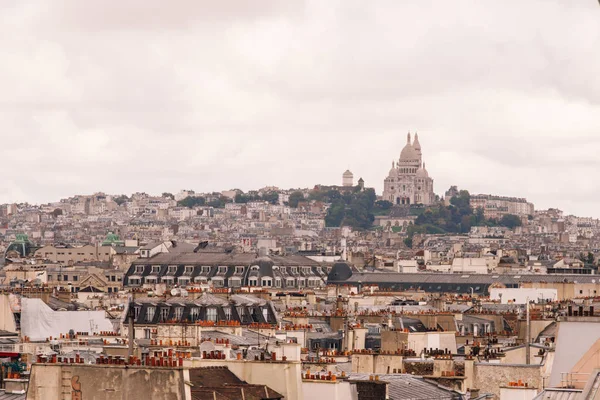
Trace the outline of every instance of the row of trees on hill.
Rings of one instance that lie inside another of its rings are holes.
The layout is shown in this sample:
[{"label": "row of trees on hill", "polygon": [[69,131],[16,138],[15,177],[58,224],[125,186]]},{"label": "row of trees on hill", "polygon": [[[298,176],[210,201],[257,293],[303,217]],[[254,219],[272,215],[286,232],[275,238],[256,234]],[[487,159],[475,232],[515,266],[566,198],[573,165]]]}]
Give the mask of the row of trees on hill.
[{"label": "row of trees on hill", "polygon": [[219,197],[214,198],[210,201],[207,202],[205,197],[201,196],[189,196],[177,202],[177,206],[191,208],[198,206],[209,206],[215,208],[224,208],[227,203],[232,201],[226,197],[219,195]]},{"label": "row of trees on hill", "polygon": [[279,194],[276,192],[267,192],[260,194],[257,192],[252,192],[244,193],[240,191],[235,195],[235,203],[247,203],[253,201],[266,201],[273,205],[278,204],[279,200]]},{"label": "row of trees on hill", "polygon": [[483,209],[479,208],[474,210],[470,204],[470,196],[469,192],[465,190],[461,190],[458,195],[450,198],[450,205],[446,206],[442,203],[438,203],[434,206],[426,208],[417,218],[414,225],[408,227],[408,236],[405,240],[407,246],[412,247],[412,239],[415,234],[420,233],[433,234],[456,233],[468,233],[473,226],[503,226],[512,229],[522,224],[521,220],[518,216],[509,214],[505,215],[500,219],[489,219],[485,218]]}]

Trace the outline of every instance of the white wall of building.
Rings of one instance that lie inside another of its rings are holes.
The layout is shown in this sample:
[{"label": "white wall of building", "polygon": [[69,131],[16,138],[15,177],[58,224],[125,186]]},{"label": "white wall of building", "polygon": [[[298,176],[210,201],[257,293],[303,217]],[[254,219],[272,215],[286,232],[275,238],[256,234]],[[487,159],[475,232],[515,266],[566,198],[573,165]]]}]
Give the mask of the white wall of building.
[{"label": "white wall of building", "polygon": [[557,289],[547,288],[490,288],[490,299],[496,301],[501,301],[502,304],[507,304],[511,303],[516,304],[526,304],[528,300],[537,303],[544,301],[557,301],[558,296]]}]

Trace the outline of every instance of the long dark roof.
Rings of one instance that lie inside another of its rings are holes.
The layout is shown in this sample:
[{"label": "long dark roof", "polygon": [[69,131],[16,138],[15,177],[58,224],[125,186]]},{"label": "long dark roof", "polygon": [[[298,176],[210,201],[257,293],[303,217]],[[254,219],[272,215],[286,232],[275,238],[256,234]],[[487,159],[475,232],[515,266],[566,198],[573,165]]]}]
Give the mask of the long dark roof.
[{"label": "long dark roof", "polygon": [[397,283],[416,283],[427,284],[425,283],[456,284],[466,283],[475,284],[490,285],[494,283],[511,284],[517,284],[531,282],[539,283],[543,282],[552,283],[593,283],[600,282],[600,276],[592,275],[584,275],[572,274],[568,275],[558,274],[545,275],[489,274],[451,274],[429,273],[403,273],[381,272],[368,272],[358,273],[354,272],[349,278],[337,281],[329,279],[328,283],[356,284]]},{"label": "long dark roof", "polygon": [[[196,253],[162,253],[150,258],[140,258],[133,262],[133,266],[138,264],[148,265],[152,264],[157,265],[211,265],[234,266],[240,266],[249,265],[255,263],[260,258],[254,253],[215,253],[200,252]],[[279,266],[317,266],[321,264],[309,258],[298,255],[281,256],[271,255],[267,257],[272,260],[273,264]]]}]

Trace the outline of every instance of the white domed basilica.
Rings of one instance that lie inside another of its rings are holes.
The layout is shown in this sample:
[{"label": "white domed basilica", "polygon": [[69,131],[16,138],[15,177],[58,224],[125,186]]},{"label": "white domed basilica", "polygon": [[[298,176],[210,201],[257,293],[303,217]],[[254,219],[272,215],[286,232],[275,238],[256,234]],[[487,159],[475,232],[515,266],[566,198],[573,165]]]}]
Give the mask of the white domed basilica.
[{"label": "white domed basilica", "polygon": [[396,205],[405,205],[416,204],[429,205],[434,203],[435,199],[433,188],[433,179],[429,177],[428,173],[422,160],[422,156],[421,147],[418,138],[418,134],[415,134],[414,142],[411,143],[411,136],[408,132],[407,139],[407,143],[401,152],[399,162],[392,162],[392,167],[387,178],[384,181],[383,199],[391,202]]}]

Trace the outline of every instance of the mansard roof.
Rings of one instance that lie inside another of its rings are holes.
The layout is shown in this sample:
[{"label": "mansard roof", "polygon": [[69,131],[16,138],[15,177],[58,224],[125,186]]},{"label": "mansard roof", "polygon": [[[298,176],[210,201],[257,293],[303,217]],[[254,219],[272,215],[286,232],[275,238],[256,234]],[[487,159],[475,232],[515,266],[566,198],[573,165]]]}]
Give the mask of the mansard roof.
[{"label": "mansard roof", "polygon": [[212,265],[233,266],[260,265],[259,262],[270,262],[274,265],[283,266],[319,266],[319,263],[309,258],[299,255],[280,256],[276,255],[265,257],[259,257],[254,253],[209,253],[202,252],[198,253],[182,253],[178,254],[166,253],[162,253],[150,258],[141,258],[134,261],[132,265]]}]

